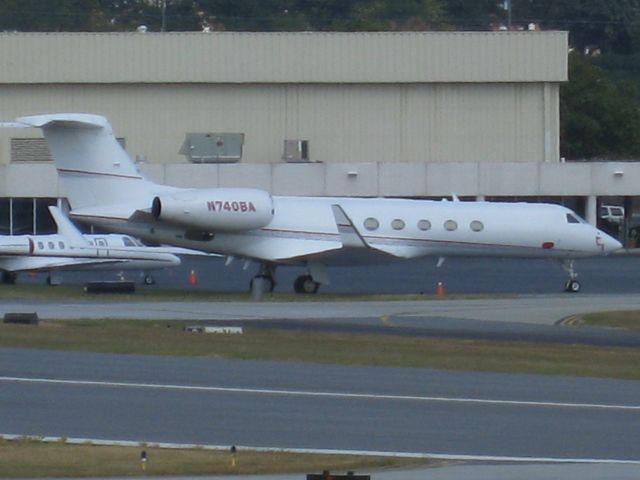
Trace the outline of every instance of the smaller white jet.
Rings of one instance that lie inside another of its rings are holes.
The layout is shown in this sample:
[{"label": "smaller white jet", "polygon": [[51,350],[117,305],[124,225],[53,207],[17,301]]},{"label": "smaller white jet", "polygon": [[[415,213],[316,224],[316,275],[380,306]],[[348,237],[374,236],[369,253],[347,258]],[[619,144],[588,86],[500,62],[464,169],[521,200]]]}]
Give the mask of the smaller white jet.
[{"label": "smaller white jet", "polygon": [[[56,206],[48,208],[58,228],[58,233],[49,235],[30,235],[0,236],[0,270],[3,274],[2,278],[5,283],[14,283],[17,273],[26,271],[91,270],[96,269],[107,270],[140,269],[144,271],[176,266],[182,262],[176,254],[201,254],[185,249],[170,247],[148,247],[132,237],[118,234],[96,235],[82,234]],[[146,274],[144,278],[145,283],[153,283],[153,278]]]}]

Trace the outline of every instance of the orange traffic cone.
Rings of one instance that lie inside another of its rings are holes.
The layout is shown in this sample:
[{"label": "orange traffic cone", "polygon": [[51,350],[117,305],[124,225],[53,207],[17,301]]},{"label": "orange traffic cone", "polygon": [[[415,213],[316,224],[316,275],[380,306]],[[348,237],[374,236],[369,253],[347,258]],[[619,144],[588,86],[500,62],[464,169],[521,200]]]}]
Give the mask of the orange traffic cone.
[{"label": "orange traffic cone", "polygon": [[195,270],[191,270],[188,277],[188,281],[189,285],[196,285],[198,281],[198,278],[195,272]]},{"label": "orange traffic cone", "polygon": [[440,297],[444,296],[445,294],[445,288],[443,282],[438,281],[436,287],[436,295]]}]

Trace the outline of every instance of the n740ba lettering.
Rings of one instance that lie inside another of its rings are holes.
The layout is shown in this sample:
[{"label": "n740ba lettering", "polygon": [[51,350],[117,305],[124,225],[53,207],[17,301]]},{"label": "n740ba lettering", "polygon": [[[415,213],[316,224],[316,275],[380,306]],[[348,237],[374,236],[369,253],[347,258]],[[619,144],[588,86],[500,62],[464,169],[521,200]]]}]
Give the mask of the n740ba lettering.
[{"label": "n740ba lettering", "polygon": [[252,202],[242,201],[232,201],[212,200],[208,200],[207,203],[207,207],[209,211],[219,212],[223,211],[236,212],[247,212],[256,211],[255,207]]},{"label": "n740ba lettering", "polygon": [[255,261],[260,265],[253,288],[273,288],[276,265],[303,264],[309,271],[296,279],[294,287],[297,292],[315,292],[320,284],[329,282],[325,266],[333,264],[352,265],[428,256],[504,256],[553,258],[561,260],[568,271],[567,290],[577,291],[581,288],[572,265],[575,258],[606,254],[622,247],[618,241],[585,222],[564,206],[549,204],[484,202],[440,202],[426,200],[274,196],[263,190],[244,188],[185,189],[156,184],[143,177],[117,141],[107,120],[97,115],[64,113],[20,118],[4,127],[41,127],[53,156],[61,184],[69,199],[74,219],[116,231],[131,234],[156,243],[171,244]]}]

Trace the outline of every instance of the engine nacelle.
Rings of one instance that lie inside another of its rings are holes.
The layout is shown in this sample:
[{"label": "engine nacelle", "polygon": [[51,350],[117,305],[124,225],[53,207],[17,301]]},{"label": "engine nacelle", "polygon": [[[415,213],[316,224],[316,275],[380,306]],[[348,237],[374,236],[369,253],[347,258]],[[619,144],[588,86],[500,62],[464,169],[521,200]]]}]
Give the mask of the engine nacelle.
[{"label": "engine nacelle", "polygon": [[269,224],[273,217],[273,203],[271,195],[266,191],[244,188],[214,188],[210,189],[196,189],[155,197],[152,204],[152,215],[156,219],[189,227],[199,228],[209,232],[222,231],[242,231],[260,228]]},{"label": "engine nacelle", "polygon": [[31,255],[34,251],[34,244],[32,240],[25,236],[5,236],[0,239],[0,255]]}]

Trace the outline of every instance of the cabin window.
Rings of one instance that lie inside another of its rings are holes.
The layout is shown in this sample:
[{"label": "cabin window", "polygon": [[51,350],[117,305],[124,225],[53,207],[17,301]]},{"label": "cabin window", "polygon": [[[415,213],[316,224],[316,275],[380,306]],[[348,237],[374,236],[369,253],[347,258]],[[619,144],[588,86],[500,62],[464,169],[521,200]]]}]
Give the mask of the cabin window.
[{"label": "cabin window", "polygon": [[430,221],[425,219],[420,219],[422,220],[419,220],[417,225],[420,230],[425,231],[430,230],[431,228],[431,223]]},{"label": "cabin window", "polygon": [[128,237],[123,237],[123,239],[122,239],[125,246],[130,247],[134,247],[136,246],[132,239]]},{"label": "cabin window", "polygon": [[50,241],[48,243],[48,248],[51,249],[55,249],[55,246],[54,242]]},{"label": "cabin window", "polygon": [[65,249],[65,245],[61,240],[60,242],[59,240],[58,245],[61,250],[64,250]]},{"label": "cabin window", "polygon": [[379,227],[379,222],[376,218],[370,217],[366,219],[365,219],[363,224],[366,229],[370,231],[377,230]]},{"label": "cabin window", "polygon": [[477,220],[475,220],[471,222],[470,225],[471,230],[475,232],[479,232],[483,230],[485,228],[484,227],[483,223]]},{"label": "cabin window", "polygon": [[567,213],[566,216],[567,222],[576,224],[577,223],[581,223],[579,219],[574,216],[573,214],[569,213]]},{"label": "cabin window", "polygon": [[38,249],[44,249],[44,243],[42,241],[38,241],[37,244],[38,245]]},{"label": "cabin window", "polygon": [[405,228],[405,223],[403,220],[399,219],[394,219],[391,223],[392,228],[395,230],[401,230]]},{"label": "cabin window", "polygon": [[444,228],[448,231],[453,231],[457,230],[458,226],[457,222],[456,222],[453,220],[449,219],[444,222]]}]

